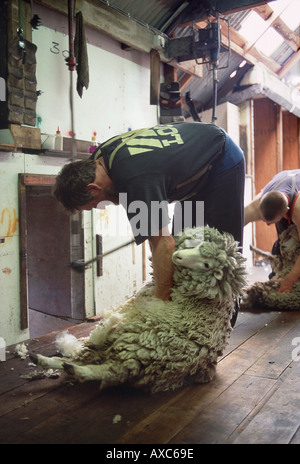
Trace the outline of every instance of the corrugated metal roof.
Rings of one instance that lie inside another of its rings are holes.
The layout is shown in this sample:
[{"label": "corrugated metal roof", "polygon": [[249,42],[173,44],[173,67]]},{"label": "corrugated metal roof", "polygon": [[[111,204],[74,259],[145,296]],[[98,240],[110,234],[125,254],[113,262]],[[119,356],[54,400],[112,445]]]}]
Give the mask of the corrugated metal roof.
[{"label": "corrugated metal roof", "polygon": [[[203,66],[203,77],[201,78],[194,77],[186,86],[183,91],[183,94],[190,91],[190,95],[194,102],[196,107],[199,112],[203,111],[207,107],[209,107],[213,96],[213,75],[211,67],[207,64]],[[228,52],[224,52],[220,54],[219,67],[217,70],[218,88],[221,89],[225,83],[227,83],[230,78],[229,76],[236,70],[238,69],[239,65],[242,61],[241,57],[234,53],[230,53],[228,64]],[[178,71],[178,79],[180,80],[182,76],[182,71]],[[185,111],[184,114],[186,116]]]},{"label": "corrugated metal roof", "polygon": [[123,12],[127,15],[141,22],[159,30],[162,30],[167,22],[173,15],[177,11],[181,9],[181,7],[187,6],[189,2],[185,2],[181,0],[108,0],[110,1],[103,0],[99,0]]}]

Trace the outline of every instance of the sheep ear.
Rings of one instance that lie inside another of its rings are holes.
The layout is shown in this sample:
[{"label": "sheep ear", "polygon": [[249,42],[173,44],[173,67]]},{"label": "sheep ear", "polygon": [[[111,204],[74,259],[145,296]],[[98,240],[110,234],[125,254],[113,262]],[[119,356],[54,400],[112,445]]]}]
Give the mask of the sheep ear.
[{"label": "sheep ear", "polygon": [[223,276],[223,271],[221,270],[216,269],[214,272],[214,276],[217,280],[221,280]]}]

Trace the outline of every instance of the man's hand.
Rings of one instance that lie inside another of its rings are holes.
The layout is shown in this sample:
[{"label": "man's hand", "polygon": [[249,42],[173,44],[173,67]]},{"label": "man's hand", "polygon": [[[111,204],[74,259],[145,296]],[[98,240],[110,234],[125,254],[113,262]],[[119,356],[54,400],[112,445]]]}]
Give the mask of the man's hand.
[{"label": "man's hand", "polygon": [[288,275],[286,278],[281,280],[277,279],[275,279],[273,280],[279,283],[279,288],[277,292],[278,293],[288,293],[292,292],[294,284],[295,283],[294,280],[288,278]]},{"label": "man's hand", "polygon": [[292,292],[294,284],[300,279],[300,257],[299,255],[292,269],[289,273],[284,279],[280,280],[273,279],[278,282],[279,282],[280,286],[278,292],[279,293],[288,293]]}]

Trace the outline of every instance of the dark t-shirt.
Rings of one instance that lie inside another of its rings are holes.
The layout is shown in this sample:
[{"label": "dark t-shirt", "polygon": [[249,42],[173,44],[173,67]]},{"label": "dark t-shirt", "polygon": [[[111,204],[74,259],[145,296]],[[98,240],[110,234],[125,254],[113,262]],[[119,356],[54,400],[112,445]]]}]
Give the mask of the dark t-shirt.
[{"label": "dark t-shirt", "polygon": [[193,194],[203,185],[212,166],[221,161],[224,154],[224,148],[226,136],[222,129],[212,124],[200,123],[183,123],[160,125],[151,128],[132,131],[115,137],[102,144],[96,149],[91,158],[96,160],[102,155],[116,191],[120,194],[120,201],[126,209],[137,243],[141,243],[147,238],[169,223],[167,208],[167,203],[192,198]]}]

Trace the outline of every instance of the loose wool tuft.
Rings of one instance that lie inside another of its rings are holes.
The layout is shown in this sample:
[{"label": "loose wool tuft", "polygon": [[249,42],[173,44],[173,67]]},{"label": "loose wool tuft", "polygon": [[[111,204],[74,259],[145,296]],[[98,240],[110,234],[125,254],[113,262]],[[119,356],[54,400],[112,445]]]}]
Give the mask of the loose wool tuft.
[{"label": "loose wool tuft", "polygon": [[300,243],[296,226],[292,225],[279,236],[280,248],[280,255],[275,255],[267,254],[269,259],[275,276],[270,280],[266,282],[256,282],[247,288],[246,287],[241,305],[241,309],[263,308],[282,311],[287,310],[300,310],[300,279],[294,284],[292,292],[288,293],[278,293],[279,283],[274,280],[278,279],[282,279],[287,276],[293,267],[300,253]]},{"label": "loose wool tuft", "polygon": [[62,334],[58,335],[56,339],[56,345],[57,349],[63,356],[70,357],[75,356],[83,349],[83,345],[74,335],[70,334],[67,332],[62,332]]},{"label": "loose wool tuft", "polygon": [[232,236],[228,234],[222,234],[213,228],[204,227],[185,230],[184,234],[176,239],[176,250],[173,256],[175,268],[171,301],[165,301],[155,298],[153,285],[144,288],[134,297],[116,309],[107,313],[102,321],[94,329],[87,338],[81,341],[83,349],[69,358],[48,358],[41,355],[31,355],[32,361],[45,368],[63,368],[71,377],[80,381],[97,380],[102,388],[124,383],[153,392],[173,390],[187,384],[208,382],[214,377],[218,358],[222,353],[228,342],[232,328],[230,322],[234,309],[234,301],[240,295],[245,282],[245,260]]}]

